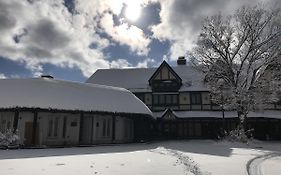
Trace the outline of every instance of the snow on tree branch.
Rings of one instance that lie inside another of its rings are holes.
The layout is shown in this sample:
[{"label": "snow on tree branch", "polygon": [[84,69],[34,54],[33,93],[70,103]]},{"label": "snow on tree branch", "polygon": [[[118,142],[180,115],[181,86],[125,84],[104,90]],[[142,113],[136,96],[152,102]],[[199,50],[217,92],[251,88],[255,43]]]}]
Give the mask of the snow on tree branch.
[{"label": "snow on tree branch", "polygon": [[276,95],[278,90],[280,93],[280,67],[272,69],[272,65],[281,65],[281,14],[280,7],[276,8],[268,9],[261,5],[252,7],[250,6],[245,6],[237,10],[233,15],[225,16],[221,14],[206,18],[202,24],[202,28],[197,45],[192,52],[193,62],[196,66],[200,67],[206,74],[205,80],[210,88],[213,95],[213,100],[219,104],[223,103],[230,108],[237,110],[239,116],[245,118],[250,110],[252,110],[260,104],[279,101]]}]

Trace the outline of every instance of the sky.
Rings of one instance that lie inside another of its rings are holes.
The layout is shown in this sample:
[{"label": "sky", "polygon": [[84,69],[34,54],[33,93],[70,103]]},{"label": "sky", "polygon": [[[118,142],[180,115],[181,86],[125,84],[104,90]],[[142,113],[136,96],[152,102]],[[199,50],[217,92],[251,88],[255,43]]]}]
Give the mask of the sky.
[{"label": "sky", "polygon": [[200,31],[201,24],[204,18],[219,13],[230,14],[243,5],[253,5],[266,2],[281,3],[276,0],[160,0],[0,0],[0,78],[21,78],[38,77],[43,74],[49,74],[58,79],[83,82],[98,69],[144,67],[156,67],[165,59],[171,66],[176,65],[176,61],[179,56],[186,56],[196,44],[196,39]]}]

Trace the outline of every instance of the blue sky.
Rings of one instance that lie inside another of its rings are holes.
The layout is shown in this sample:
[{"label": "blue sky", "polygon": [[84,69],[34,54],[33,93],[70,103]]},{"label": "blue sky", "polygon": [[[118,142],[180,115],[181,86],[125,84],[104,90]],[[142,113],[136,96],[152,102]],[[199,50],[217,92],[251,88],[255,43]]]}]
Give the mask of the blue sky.
[{"label": "blue sky", "polygon": [[200,31],[200,24],[205,17],[221,12],[227,14],[246,4],[256,4],[263,0],[252,0],[246,2],[242,0],[170,0],[59,0],[0,0],[0,78],[20,78],[37,77],[43,74],[50,74],[56,78],[83,82],[98,69],[138,67],[154,67],[159,65],[164,59],[172,65],[176,65],[176,60],[179,56],[183,56],[190,52],[195,45],[197,36]]}]

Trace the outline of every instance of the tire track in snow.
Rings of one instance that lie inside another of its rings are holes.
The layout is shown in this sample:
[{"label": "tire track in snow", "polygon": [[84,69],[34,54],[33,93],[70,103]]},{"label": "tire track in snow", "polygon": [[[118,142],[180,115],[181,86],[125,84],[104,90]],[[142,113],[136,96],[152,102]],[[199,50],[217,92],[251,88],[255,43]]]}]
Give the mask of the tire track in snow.
[{"label": "tire track in snow", "polygon": [[271,153],[260,156],[258,156],[248,161],[246,167],[247,167],[247,171],[248,175],[264,175],[262,170],[261,166],[264,161],[272,158],[279,157],[281,156],[281,155],[280,151],[279,153]]}]

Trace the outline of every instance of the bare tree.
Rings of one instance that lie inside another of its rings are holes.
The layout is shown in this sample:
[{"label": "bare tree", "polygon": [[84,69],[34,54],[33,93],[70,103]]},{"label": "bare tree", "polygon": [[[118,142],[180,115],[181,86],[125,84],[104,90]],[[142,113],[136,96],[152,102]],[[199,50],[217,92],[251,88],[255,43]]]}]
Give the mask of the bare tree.
[{"label": "bare tree", "polygon": [[[268,100],[262,100],[262,104],[266,101],[273,100],[272,95],[277,89],[272,87],[272,81],[265,82],[267,78],[260,78],[265,76],[267,71],[275,71],[275,73],[270,74],[273,81],[280,81],[280,71],[271,70],[270,67],[280,62],[281,56],[281,15],[280,8],[266,9],[265,6],[244,6],[236,11],[233,15],[228,16],[224,16],[220,14],[206,18],[203,24],[201,33],[198,39],[198,43],[192,52],[193,63],[203,69],[206,74],[205,80],[209,87],[213,96],[213,100],[219,104],[223,104],[227,107],[237,111],[242,125],[247,116],[248,112],[253,109],[258,102],[261,103],[261,97]],[[267,92],[269,92],[268,86],[273,88],[270,95],[265,95],[265,90],[267,86]]]}]

